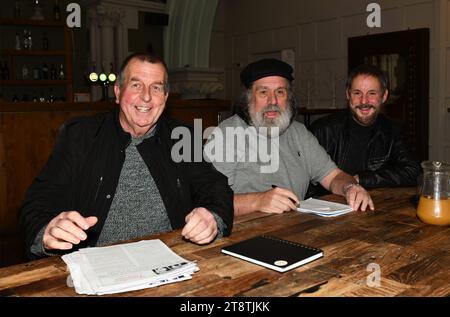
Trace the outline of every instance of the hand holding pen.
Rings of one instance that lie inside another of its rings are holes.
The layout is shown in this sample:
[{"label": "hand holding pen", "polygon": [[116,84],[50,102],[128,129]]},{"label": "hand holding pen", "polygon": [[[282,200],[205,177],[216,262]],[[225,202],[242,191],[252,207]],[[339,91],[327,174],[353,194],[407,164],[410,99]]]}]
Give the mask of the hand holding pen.
[{"label": "hand holding pen", "polygon": [[272,185],[272,189],[265,192],[259,193],[258,210],[268,213],[282,213],[291,210],[295,210],[299,204],[299,200],[297,196],[291,191],[287,189]]},{"label": "hand holding pen", "polygon": [[[295,204],[296,209],[300,204],[298,199],[296,195],[292,192],[286,189],[283,190],[288,192],[285,193],[292,203]],[[281,188],[275,185],[271,185],[273,189],[277,188]],[[295,199],[293,198],[294,196],[295,198]]]}]

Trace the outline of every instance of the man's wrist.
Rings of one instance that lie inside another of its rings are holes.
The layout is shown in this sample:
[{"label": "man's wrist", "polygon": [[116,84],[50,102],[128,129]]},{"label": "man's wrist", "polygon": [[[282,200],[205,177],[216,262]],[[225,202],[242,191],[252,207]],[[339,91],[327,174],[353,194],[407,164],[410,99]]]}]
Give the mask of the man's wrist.
[{"label": "man's wrist", "polygon": [[347,195],[348,191],[353,187],[355,186],[359,187],[361,186],[357,183],[355,182],[351,182],[345,186],[343,190],[344,195]]},{"label": "man's wrist", "polygon": [[34,255],[40,257],[44,256],[46,255],[45,250],[43,244],[43,238],[46,227],[47,226],[43,226],[37,234],[30,248],[30,252]]},{"label": "man's wrist", "polygon": [[223,235],[227,227],[225,223],[221,217],[217,214],[214,212],[210,211],[210,212],[213,216],[215,219],[217,227],[218,232],[216,238],[221,238]]}]

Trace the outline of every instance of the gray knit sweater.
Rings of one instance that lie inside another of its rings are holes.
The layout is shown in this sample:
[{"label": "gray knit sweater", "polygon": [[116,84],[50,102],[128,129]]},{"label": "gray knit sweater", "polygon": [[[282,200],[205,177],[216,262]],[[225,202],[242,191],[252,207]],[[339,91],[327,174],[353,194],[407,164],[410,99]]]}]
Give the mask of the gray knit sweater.
[{"label": "gray knit sweater", "polygon": [[99,246],[122,240],[127,240],[156,233],[159,233],[172,230],[172,228],[159,191],[149,170],[138,151],[136,146],[144,140],[145,137],[131,138],[131,141],[125,152],[125,159],[111,207],[96,245]]}]

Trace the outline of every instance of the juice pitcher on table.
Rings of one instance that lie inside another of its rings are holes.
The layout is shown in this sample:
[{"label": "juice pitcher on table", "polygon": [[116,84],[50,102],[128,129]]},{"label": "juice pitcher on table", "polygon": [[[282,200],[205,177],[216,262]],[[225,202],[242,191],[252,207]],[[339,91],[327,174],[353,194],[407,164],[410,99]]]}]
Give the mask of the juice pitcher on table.
[{"label": "juice pitcher on table", "polygon": [[423,177],[420,186],[420,198],[417,210],[417,216],[422,221],[429,224],[440,225],[450,225],[450,164],[433,161],[426,161],[421,163],[423,170]]}]

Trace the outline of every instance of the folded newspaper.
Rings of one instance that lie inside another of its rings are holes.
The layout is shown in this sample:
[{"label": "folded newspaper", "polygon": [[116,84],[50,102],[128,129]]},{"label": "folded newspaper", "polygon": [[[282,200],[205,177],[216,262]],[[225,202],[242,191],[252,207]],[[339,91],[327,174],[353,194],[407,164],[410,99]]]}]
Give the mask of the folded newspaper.
[{"label": "folded newspaper", "polygon": [[196,264],[181,257],[175,253],[159,239],[155,240],[145,240],[137,242],[112,246],[86,248],[63,256],[62,258],[68,266],[73,285],[78,294],[97,295],[111,294],[154,287],[165,284],[191,279],[191,275],[199,269]]},{"label": "folded newspaper", "polygon": [[352,208],[348,205],[322,200],[311,198],[300,202],[300,207],[297,208],[298,211],[306,213],[312,213],[324,217],[333,217],[345,214],[351,212]]}]

